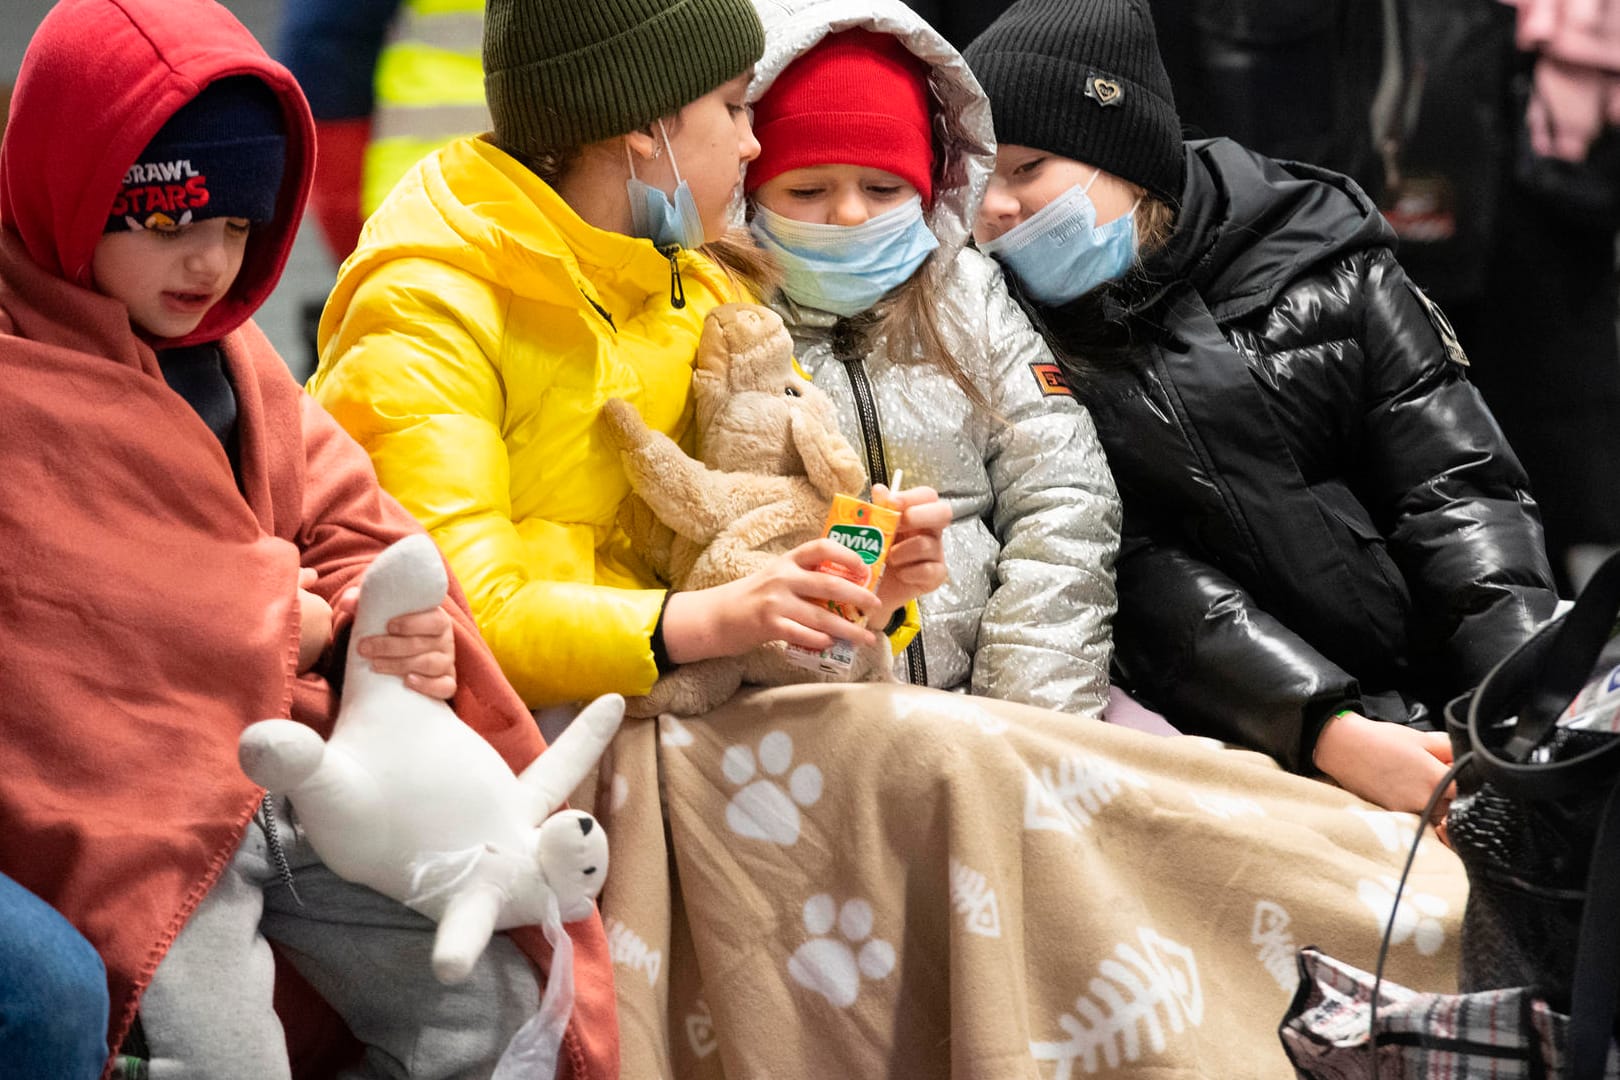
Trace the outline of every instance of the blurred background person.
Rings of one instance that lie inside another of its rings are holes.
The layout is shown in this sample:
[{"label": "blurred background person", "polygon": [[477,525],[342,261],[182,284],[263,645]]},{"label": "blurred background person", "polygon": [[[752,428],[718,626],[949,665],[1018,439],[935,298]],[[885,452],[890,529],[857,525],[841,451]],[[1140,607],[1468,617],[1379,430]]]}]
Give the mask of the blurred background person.
[{"label": "blurred background person", "polygon": [[[1169,73],[1189,137],[1225,135],[1267,155],[1309,161],[1350,175],[1372,194],[1401,239],[1400,262],[1449,315],[1475,381],[1531,478],[1560,592],[1570,596],[1608,551],[1620,546],[1620,442],[1608,433],[1620,406],[1620,346],[1615,244],[1620,222],[1620,138],[1614,130],[1608,89],[1620,64],[1619,4],[1524,0],[1519,22],[1532,24],[1515,39],[1515,9],[1497,0],[1352,0],[1305,4],[1289,0],[1151,0]],[[1533,146],[1526,118],[1572,82],[1580,89],[1562,96],[1567,152],[1555,159],[1551,136]],[[1533,49],[1551,49],[1564,69],[1548,74]]]},{"label": "blurred background person", "polygon": [[[484,0],[283,0],[277,57],[292,71],[308,97],[316,122],[318,158],[310,209],[334,262],[341,263],[355,247],[364,221],[414,162],[457,137],[489,130],[490,120],[484,94],[481,48]],[[313,368],[315,331],[325,300],[325,294],[305,300],[302,329]]]}]

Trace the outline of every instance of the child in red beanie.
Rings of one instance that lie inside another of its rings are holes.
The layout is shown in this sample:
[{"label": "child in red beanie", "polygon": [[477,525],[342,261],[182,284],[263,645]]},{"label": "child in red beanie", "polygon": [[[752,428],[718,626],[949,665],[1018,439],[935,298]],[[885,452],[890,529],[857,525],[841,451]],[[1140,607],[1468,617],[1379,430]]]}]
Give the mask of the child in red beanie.
[{"label": "child in red beanie", "polygon": [[752,231],[784,267],[784,284],[773,302],[789,325],[801,365],[837,403],[845,433],[862,448],[874,481],[903,471],[906,483],[935,488],[954,511],[943,541],[949,582],[919,600],[923,627],[899,665],[910,681],[1086,714],[1100,714],[1107,699],[1120,505],[1091,421],[1064,383],[1044,343],[1009,296],[995,263],[966,246],[974,211],[994,163],[988,106],[954,48],[899,3],[878,3],[860,26],[838,30],[778,5],[760,5],[768,43],[751,92],[760,154],[746,173]]}]

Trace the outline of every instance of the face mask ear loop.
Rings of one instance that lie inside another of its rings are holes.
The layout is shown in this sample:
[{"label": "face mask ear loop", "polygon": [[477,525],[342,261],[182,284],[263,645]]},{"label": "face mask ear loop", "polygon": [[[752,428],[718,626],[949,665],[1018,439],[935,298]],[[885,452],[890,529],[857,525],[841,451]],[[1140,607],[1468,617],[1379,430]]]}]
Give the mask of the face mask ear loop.
[{"label": "face mask ear loop", "polygon": [[1094,171],[1092,176],[1080,190],[1082,194],[1088,194],[1090,189],[1100,175],[1100,167],[1094,167]]},{"label": "face mask ear loop", "polygon": [[636,172],[633,162],[633,155],[629,147],[627,137],[623,144],[631,181],[637,179]]},{"label": "face mask ear loop", "polygon": [[675,155],[664,125],[661,118],[657,121],[666,147],[670,155],[670,162],[678,187],[683,181],[681,177]]}]

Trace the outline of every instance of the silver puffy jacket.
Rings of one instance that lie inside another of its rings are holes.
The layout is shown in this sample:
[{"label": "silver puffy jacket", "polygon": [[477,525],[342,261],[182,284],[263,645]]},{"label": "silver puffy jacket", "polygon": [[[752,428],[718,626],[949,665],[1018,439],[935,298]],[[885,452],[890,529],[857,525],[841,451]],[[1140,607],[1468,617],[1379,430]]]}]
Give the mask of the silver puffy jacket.
[{"label": "silver puffy jacket", "polygon": [[1091,419],[1055,378],[1051,353],[1007,292],[1001,272],[991,260],[965,244],[995,156],[988,103],[955,49],[899,0],[755,0],[766,29],[766,50],[749,93],[756,99],[792,59],[832,32],[857,27],[892,33],[932,66],[931,82],[941,111],[936,126],[946,157],[928,220],[941,245],[933,257],[954,358],[989,406],[975,405],[946,369],[918,357],[891,358],[883,340],[862,355],[853,352],[836,316],[777,300],[804,368],[837,405],[843,429],[881,480],[904,469],[904,486],[934,486],[955,515],[944,536],[949,583],[920,601],[924,631],[896,667],[913,682],[1082,713],[1099,712],[1107,695],[1121,511],[1117,494]]}]

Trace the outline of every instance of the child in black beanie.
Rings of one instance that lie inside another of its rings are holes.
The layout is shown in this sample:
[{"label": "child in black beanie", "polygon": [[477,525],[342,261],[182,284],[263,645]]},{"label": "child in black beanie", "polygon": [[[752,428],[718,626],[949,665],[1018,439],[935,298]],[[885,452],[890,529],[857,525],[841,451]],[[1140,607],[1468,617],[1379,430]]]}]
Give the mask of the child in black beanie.
[{"label": "child in black beanie", "polygon": [[1555,599],[1537,512],[1520,465],[1466,375],[1467,360],[1446,319],[1396,264],[1393,231],[1350,179],[1300,163],[1272,161],[1225,139],[1182,143],[1172,93],[1144,0],[1018,0],[964,51],[991,102],[999,149],[995,173],[975,225],[976,241],[1006,267],[1095,419],[1126,508],[1115,635],[1117,666],[1126,685],[1182,729],[1265,751],[1295,772],[1320,771],[1353,792],[1396,811],[1420,809],[1450,759],[1445,735],[1433,730],[1443,702],[1471,685],[1554,611]]}]

